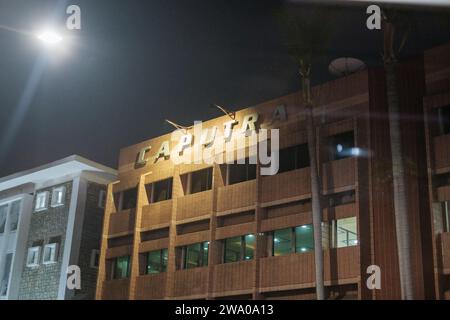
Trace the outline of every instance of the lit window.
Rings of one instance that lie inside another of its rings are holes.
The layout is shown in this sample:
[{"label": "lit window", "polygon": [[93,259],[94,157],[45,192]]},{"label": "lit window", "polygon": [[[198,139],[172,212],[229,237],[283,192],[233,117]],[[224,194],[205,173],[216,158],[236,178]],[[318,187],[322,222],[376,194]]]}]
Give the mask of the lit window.
[{"label": "lit window", "polygon": [[154,274],[164,272],[167,270],[168,254],[168,250],[166,249],[161,249],[163,250],[159,250],[148,252],[147,255],[147,259],[146,274]]},{"label": "lit window", "polygon": [[43,264],[51,264],[57,262],[57,256],[58,244],[56,243],[52,243],[44,246],[43,257]]},{"label": "lit window", "polygon": [[276,256],[286,255],[291,253],[293,252],[292,247],[292,243],[293,243],[292,239],[293,235],[292,228],[286,228],[288,229],[283,229],[274,231],[273,234],[273,255]]},{"label": "lit window", "polygon": [[3,276],[0,283],[0,296],[6,296],[8,292],[9,279],[10,277],[12,262],[13,257],[13,253],[7,253],[5,258],[4,267],[4,271]]},{"label": "lit window", "polygon": [[55,188],[52,191],[51,206],[53,207],[60,206],[64,204],[65,192],[65,187],[63,186]]},{"label": "lit window", "polygon": [[39,211],[47,209],[48,203],[49,192],[47,191],[43,192],[41,192],[37,193],[36,198],[35,207],[35,211]]},{"label": "lit window", "polygon": [[209,242],[201,242],[203,243],[198,243],[190,245],[183,247],[184,258],[183,265],[183,269],[187,269],[205,266],[209,265],[208,264],[208,254]]},{"label": "lit window", "polygon": [[27,267],[35,267],[39,265],[40,251],[41,247],[32,247],[28,249],[27,260]]},{"label": "lit window", "polygon": [[3,205],[1,206],[0,207],[0,234],[3,233],[4,233],[6,224],[7,214],[8,209],[8,205]]},{"label": "lit window", "polygon": [[129,277],[130,273],[130,256],[121,256],[123,257],[118,257],[114,260],[113,267],[113,279],[124,279]]},{"label": "lit window", "polygon": [[101,208],[105,208],[106,200],[106,191],[104,190],[100,190],[99,192],[98,203],[98,207]]},{"label": "lit window", "polygon": [[248,235],[230,238],[224,240],[224,263],[235,262],[243,260],[249,260],[253,259],[254,255],[255,243],[255,236],[251,234]]},{"label": "lit window", "polygon": [[17,230],[19,218],[20,206],[21,202],[20,200],[18,201],[12,202],[10,206],[9,225],[10,231],[14,231]]},{"label": "lit window", "polygon": [[90,267],[95,269],[99,267],[100,250],[95,249],[91,251],[90,263]]},{"label": "lit window", "polygon": [[303,225],[295,228],[295,239],[296,237],[295,251],[300,253],[305,252],[313,251],[315,249],[314,248],[313,225]]},{"label": "lit window", "polygon": [[357,235],[357,228],[356,217],[349,217],[351,218],[338,219],[334,224],[335,228],[334,229],[334,247],[339,248],[343,247],[354,246],[358,244]]}]

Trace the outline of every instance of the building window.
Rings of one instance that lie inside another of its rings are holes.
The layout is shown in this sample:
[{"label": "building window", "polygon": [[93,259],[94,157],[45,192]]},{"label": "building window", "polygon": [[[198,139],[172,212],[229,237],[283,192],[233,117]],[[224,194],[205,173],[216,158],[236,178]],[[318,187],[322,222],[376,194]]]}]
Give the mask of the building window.
[{"label": "building window", "polygon": [[51,206],[54,207],[60,206],[64,205],[65,191],[65,187],[63,186],[55,188],[52,191]]},{"label": "building window", "polygon": [[113,279],[122,279],[129,278],[130,274],[130,256],[121,256],[123,257],[118,257],[114,259],[113,268]]},{"label": "building window", "polygon": [[163,250],[158,250],[149,252],[147,253],[147,257],[146,274],[155,274],[163,272],[166,272],[167,268],[168,258],[168,249],[161,249]]},{"label": "building window", "polygon": [[224,263],[241,261],[242,260],[249,260],[253,259],[254,255],[255,241],[255,236],[251,234],[248,235],[230,238],[224,240]]},{"label": "building window", "polygon": [[438,112],[439,131],[440,135],[443,135],[450,134],[450,106],[446,106],[444,107],[438,108],[437,112]]},{"label": "building window", "polygon": [[48,206],[48,202],[49,192],[47,191],[43,192],[41,192],[37,193],[36,198],[35,207],[35,211],[41,211],[47,209]]},{"label": "building window", "polygon": [[272,256],[278,256],[285,255],[296,252],[301,253],[308,252],[314,250],[313,229],[312,225],[308,224],[291,228],[276,230],[273,233],[273,241],[272,245],[273,251]]},{"label": "building window", "polygon": [[230,185],[242,182],[256,179],[256,164],[250,164],[248,158],[246,158],[245,163],[241,164],[235,163],[237,164],[228,164],[227,167],[228,171],[227,184]]},{"label": "building window", "polygon": [[21,201],[19,200],[17,201],[15,201],[10,204],[9,224],[9,229],[10,231],[14,231],[17,230],[18,226],[19,216],[20,211],[20,207]]},{"label": "building window", "polygon": [[100,250],[96,249],[93,249],[91,252],[90,263],[90,267],[96,269],[99,267],[100,255]]},{"label": "building window", "polygon": [[183,255],[184,257],[183,262],[183,269],[189,269],[198,267],[207,266],[208,264],[208,252],[209,242],[203,242],[199,243],[193,244],[183,247]]},{"label": "building window", "polygon": [[355,152],[354,143],[354,135],[353,131],[349,131],[342,133],[338,134],[329,138],[330,157],[330,161],[344,159],[353,156]]},{"label": "building window", "polygon": [[103,190],[103,189],[99,191],[98,202],[98,207],[101,208],[105,208],[106,200],[106,190]]},{"label": "building window", "polygon": [[27,258],[27,267],[34,267],[39,266],[40,252],[41,248],[40,246],[36,246],[28,249]]},{"label": "building window", "polygon": [[7,214],[8,209],[8,205],[7,204],[5,205],[0,206],[0,234],[4,233],[6,224]]},{"label": "building window", "polygon": [[302,144],[294,146],[279,150],[279,168],[278,173],[286,172],[302,168],[309,167],[309,159],[308,144]]},{"label": "building window", "polygon": [[446,232],[450,232],[450,201],[445,201],[443,204],[443,231]]},{"label": "building window", "polygon": [[354,246],[358,244],[357,233],[357,224],[356,217],[350,217],[348,218],[340,219],[332,221],[332,231],[333,247],[336,248],[346,247],[350,246]]},{"label": "building window", "polygon": [[5,257],[4,266],[4,271],[0,284],[0,296],[7,296],[8,291],[9,281],[11,270],[13,255],[13,253],[7,253]]},{"label": "building window", "polygon": [[154,203],[162,201],[171,199],[172,197],[172,188],[173,178],[158,181],[150,184],[146,186],[147,190],[147,194],[150,195],[150,203]]},{"label": "building window", "polygon": [[120,192],[118,192],[114,194],[114,199],[117,210],[118,211],[124,210],[131,209],[135,208],[137,203],[137,188],[133,188]]},{"label": "building window", "polygon": [[211,167],[205,169],[189,173],[187,177],[188,181],[188,190],[187,194],[192,194],[209,190],[212,188],[212,180],[213,168]]},{"label": "building window", "polygon": [[58,255],[59,245],[61,241],[61,236],[56,236],[58,237],[54,237],[50,238],[49,243],[44,246],[43,255],[43,264],[52,264],[57,262],[58,260]]}]

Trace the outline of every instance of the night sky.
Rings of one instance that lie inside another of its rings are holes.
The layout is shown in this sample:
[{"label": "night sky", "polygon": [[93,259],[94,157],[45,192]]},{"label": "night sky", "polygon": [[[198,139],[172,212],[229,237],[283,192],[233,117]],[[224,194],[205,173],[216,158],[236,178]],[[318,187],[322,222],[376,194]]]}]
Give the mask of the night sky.
[{"label": "night sky", "polygon": [[[210,107],[213,102],[234,109],[243,108],[299,90],[299,82],[296,65],[287,54],[274,14],[282,1],[216,0],[203,1],[73,0],[66,4],[76,4],[81,7],[82,27],[80,31],[64,31],[66,2],[55,0],[0,0],[0,177],[75,154],[116,168],[120,148],[169,132],[173,129],[163,122],[166,118],[184,125],[190,125],[195,120],[204,120],[221,115],[219,111]],[[356,57],[371,65],[381,63],[381,32],[367,30],[365,26],[365,7],[350,7],[341,14],[327,55],[322,57],[314,72],[314,82],[319,83],[333,78],[327,72],[328,63],[334,58],[344,56]],[[450,32],[436,23],[431,14],[423,11],[419,15],[421,24],[408,41],[405,54],[413,54],[443,43],[450,42]],[[36,40],[33,33],[50,21],[53,15],[59,16],[54,24],[64,32],[63,50],[49,50]]]}]

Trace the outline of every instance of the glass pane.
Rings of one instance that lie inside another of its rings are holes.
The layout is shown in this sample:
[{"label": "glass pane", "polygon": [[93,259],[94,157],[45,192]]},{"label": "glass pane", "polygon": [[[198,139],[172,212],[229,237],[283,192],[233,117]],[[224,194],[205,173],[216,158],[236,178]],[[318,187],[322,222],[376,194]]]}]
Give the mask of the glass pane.
[{"label": "glass pane", "polygon": [[352,149],[354,146],[354,136],[353,131],[349,131],[334,136],[331,138],[331,142],[330,146],[331,150],[331,160],[337,160],[345,158],[352,156]]},{"label": "glass pane", "polygon": [[245,255],[244,259],[246,260],[250,260],[253,259],[254,255],[254,254],[256,239],[254,235],[250,234],[245,236]]},{"label": "glass pane", "polygon": [[204,242],[203,245],[203,257],[202,264],[203,266],[207,266],[208,264],[208,258],[209,246],[209,242]]},{"label": "glass pane", "polygon": [[156,250],[158,251],[153,251],[148,253],[147,268],[147,274],[153,274],[158,273],[162,270],[161,257],[161,250]]},{"label": "glass pane", "polygon": [[13,253],[7,253],[6,256],[4,267],[4,272],[3,276],[1,280],[0,287],[0,295],[2,296],[6,296],[7,294],[8,289],[8,285],[10,274],[12,262]]},{"label": "glass pane", "polygon": [[122,210],[124,210],[134,208],[136,207],[137,193],[137,189],[135,188],[131,189],[130,189],[123,192],[123,197]]},{"label": "glass pane", "polygon": [[167,271],[168,259],[168,249],[163,249],[162,252],[162,263],[161,272],[165,272]]},{"label": "glass pane", "polygon": [[19,200],[20,201],[16,201],[11,204],[10,215],[9,221],[10,229],[11,231],[15,231],[17,229],[18,225],[19,216],[20,206],[21,201]]},{"label": "glass pane", "polygon": [[8,205],[3,205],[1,206],[0,207],[0,233],[3,233],[5,229],[7,213]]},{"label": "glass pane", "polygon": [[242,239],[243,238],[239,236],[239,237],[230,238],[225,240],[224,261],[224,263],[232,262],[236,262],[240,260],[241,258]]},{"label": "glass pane", "polygon": [[286,228],[288,229],[283,229],[274,231],[273,240],[273,255],[276,256],[284,255],[289,254],[292,252],[292,229],[290,228]]},{"label": "glass pane", "polygon": [[357,232],[356,217],[352,217],[348,218],[342,219],[337,220],[336,227],[336,245],[338,248],[342,247],[353,246],[358,244],[357,237]]},{"label": "glass pane", "polygon": [[296,240],[296,252],[300,252],[300,253],[314,250],[314,246],[313,227],[310,223],[309,225],[303,225],[295,228]]},{"label": "glass pane", "polygon": [[202,244],[198,243],[197,244],[193,244],[186,247],[185,264],[185,268],[187,269],[194,268],[200,266],[200,257],[201,245]]},{"label": "glass pane", "polygon": [[114,277],[116,279],[120,279],[127,278],[129,275],[129,256],[122,256],[124,257],[119,257],[116,259],[116,263]]},{"label": "glass pane", "polygon": [[211,189],[212,183],[212,168],[208,168],[206,169],[194,172],[191,175],[191,194],[204,191]]},{"label": "glass pane", "polygon": [[171,199],[172,183],[172,178],[161,181],[156,182],[155,181],[154,190],[153,202],[157,202],[166,200]]}]

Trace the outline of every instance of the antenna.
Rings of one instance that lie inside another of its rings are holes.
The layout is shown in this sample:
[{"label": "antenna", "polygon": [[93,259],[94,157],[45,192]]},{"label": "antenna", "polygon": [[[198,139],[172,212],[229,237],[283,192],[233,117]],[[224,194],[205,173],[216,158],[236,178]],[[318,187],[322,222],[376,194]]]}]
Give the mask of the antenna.
[{"label": "antenna", "polygon": [[235,120],[235,114],[237,113],[233,112],[232,112],[223,107],[220,106],[216,104],[211,104],[216,107],[233,120]]},{"label": "antenna", "polygon": [[365,69],[366,66],[364,62],[358,59],[349,57],[341,57],[343,58],[338,58],[332,61],[330,64],[328,68],[330,73],[338,77],[347,76],[351,74],[355,73],[361,70]]},{"label": "antenna", "polygon": [[165,119],[165,121],[177,129],[186,131],[192,129],[192,126],[186,127],[187,126],[182,126],[174,122],[167,119]]}]

